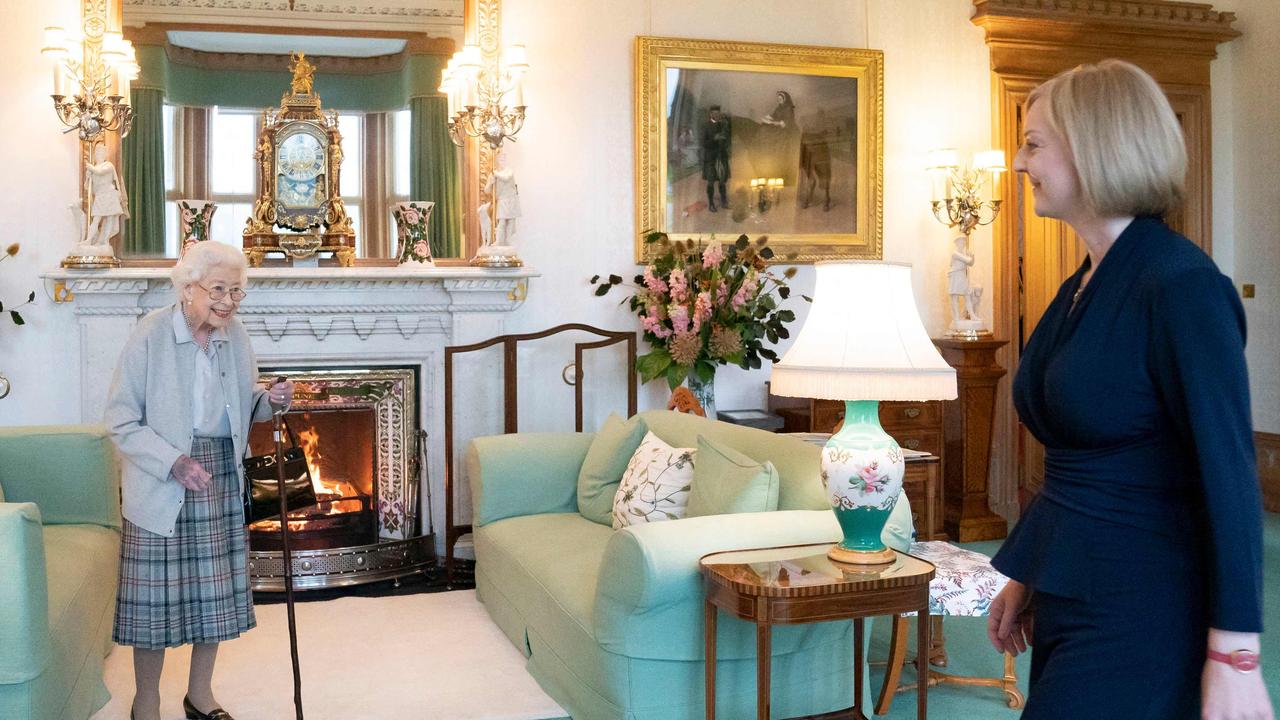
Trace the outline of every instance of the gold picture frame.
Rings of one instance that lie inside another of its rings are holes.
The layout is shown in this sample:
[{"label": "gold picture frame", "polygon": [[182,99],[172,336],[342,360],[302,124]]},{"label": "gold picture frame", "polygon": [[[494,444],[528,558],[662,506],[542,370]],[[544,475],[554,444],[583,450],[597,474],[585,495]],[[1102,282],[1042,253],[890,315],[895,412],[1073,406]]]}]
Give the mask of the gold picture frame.
[{"label": "gold picture frame", "polygon": [[769,237],[778,262],[805,263],[829,259],[878,259],[882,257],[883,189],[883,52],[875,50],[639,36],[635,53],[636,262],[646,262],[644,237],[653,230],[667,233],[674,240],[716,236],[730,241],[741,235]]}]

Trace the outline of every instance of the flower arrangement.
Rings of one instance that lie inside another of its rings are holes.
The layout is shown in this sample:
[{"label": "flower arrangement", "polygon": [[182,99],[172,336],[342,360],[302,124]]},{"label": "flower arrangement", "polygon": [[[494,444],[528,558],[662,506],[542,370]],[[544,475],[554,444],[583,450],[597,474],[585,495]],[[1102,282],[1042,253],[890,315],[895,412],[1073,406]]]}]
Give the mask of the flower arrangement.
[{"label": "flower arrangement", "polygon": [[[793,267],[778,275],[769,270],[767,262],[776,255],[763,236],[752,243],[745,234],[728,246],[716,241],[673,241],[663,232],[648,233],[644,241],[652,260],[634,280],[635,293],[623,301],[641,318],[644,339],[654,348],[637,359],[637,369],[644,383],[663,376],[672,390],[688,379],[691,384],[712,382],[717,365],[733,364],[746,369],[762,367],[762,358],[777,363],[778,354],[764,345],[790,336],[785,324],[795,320],[794,312],[778,307],[791,294],[787,281],[796,274]],[[591,280],[599,297],[625,282],[619,275],[595,276]]]},{"label": "flower arrangement", "polygon": [[[17,309],[35,301],[35,292],[31,290],[25,303],[9,309],[8,313],[13,324],[20,326],[25,324],[25,321]],[[17,243],[13,243],[6,247],[3,254],[0,254],[0,262],[2,262],[10,257],[14,256],[20,251],[20,245]],[[4,304],[0,300],[0,312],[4,312]]]}]

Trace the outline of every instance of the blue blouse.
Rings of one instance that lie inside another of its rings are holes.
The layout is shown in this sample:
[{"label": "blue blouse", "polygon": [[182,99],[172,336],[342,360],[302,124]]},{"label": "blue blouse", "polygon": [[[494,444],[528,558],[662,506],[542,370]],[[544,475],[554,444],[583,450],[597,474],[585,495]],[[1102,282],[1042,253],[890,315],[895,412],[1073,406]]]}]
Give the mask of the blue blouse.
[{"label": "blue blouse", "polygon": [[1072,307],[1072,299],[1091,260],[1063,284],[1027,343],[1013,385],[1014,402],[1022,422],[1045,447],[1045,483],[992,562],[999,571],[1039,591],[1087,600],[1096,583],[1139,582],[1143,574],[1101,573],[1106,559],[1133,558],[1137,564],[1154,557],[1203,570],[1204,586],[1167,590],[1207,593],[1210,626],[1228,631],[1261,632],[1262,582],[1261,496],[1256,473],[1246,361],[1244,311],[1233,285],[1198,247],[1154,218],[1140,216],[1121,233]]}]

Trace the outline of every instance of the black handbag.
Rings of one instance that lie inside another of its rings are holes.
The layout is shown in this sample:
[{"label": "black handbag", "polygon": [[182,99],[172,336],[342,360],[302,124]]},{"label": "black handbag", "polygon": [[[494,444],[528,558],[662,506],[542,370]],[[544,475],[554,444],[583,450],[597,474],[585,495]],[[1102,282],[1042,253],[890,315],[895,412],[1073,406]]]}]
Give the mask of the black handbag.
[{"label": "black handbag", "polygon": [[[245,523],[250,524],[263,520],[278,518],[280,514],[279,489],[276,464],[277,458],[274,452],[269,454],[247,457],[243,461],[246,488],[244,497]],[[284,482],[287,509],[289,513],[318,504],[305,454],[286,420],[282,416],[281,424],[286,431],[291,446],[283,451]]]}]

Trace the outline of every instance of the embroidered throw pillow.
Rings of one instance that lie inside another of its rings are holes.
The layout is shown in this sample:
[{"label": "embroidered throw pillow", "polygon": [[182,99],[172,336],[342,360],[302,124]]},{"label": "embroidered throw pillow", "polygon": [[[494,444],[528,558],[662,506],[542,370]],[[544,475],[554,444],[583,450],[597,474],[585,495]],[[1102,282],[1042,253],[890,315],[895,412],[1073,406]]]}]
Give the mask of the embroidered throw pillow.
[{"label": "embroidered throw pillow", "polygon": [[780,483],[779,475],[771,462],[760,463],[732,448],[699,435],[697,449],[697,466],[687,508],[687,517],[724,514],[773,511],[777,509]]},{"label": "embroidered throw pillow", "polygon": [[646,434],[627,465],[614,498],[611,526],[616,529],[632,525],[684,518],[694,473],[696,449],[692,448],[673,448],[650,431]]}]

